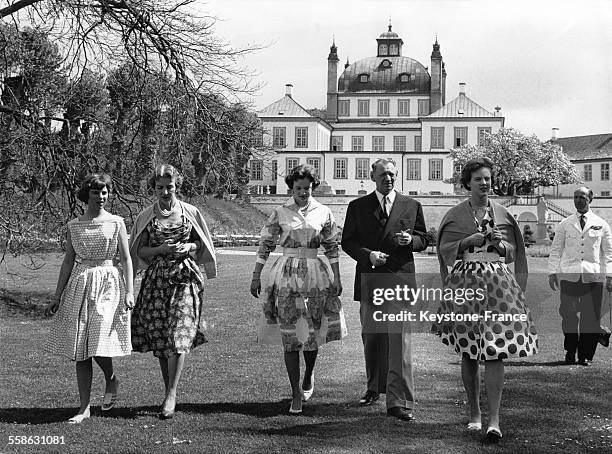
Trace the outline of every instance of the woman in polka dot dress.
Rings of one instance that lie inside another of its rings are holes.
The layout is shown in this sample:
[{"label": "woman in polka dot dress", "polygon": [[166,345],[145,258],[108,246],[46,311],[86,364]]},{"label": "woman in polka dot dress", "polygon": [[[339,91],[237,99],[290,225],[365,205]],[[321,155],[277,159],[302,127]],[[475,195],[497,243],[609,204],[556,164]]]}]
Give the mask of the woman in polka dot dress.
[{"label": "woman in polka dot dress", "polygon": [[[129,309],[134,305],[132,263],[129,253],[127,234],[123,219],[105,211],[104,206],[112,189],[111,177],[102,173],[86,176],[77,196],[79,200],[88,204],[84,215],[68,223],[67,251],[61,268],[55,297],[47,309],[48,313],[55,314],[46,350],[76,361],[77,382],[80,396],[80,408],[77,415],[69,419],[69,423],[80,423],[90,416],[90,399],[92,375],[92,357],[104,372],[106,384],[102,410],[107,411],[115,406],[119,383],[113,372],[112,357],[125,356],[131,353]],[[119,251],[122,272],[115,266],[114,259]]]},{"label": "woman in polka dot dress", "polygon": [[[461,183],[470,193],[470,198],[454,207],[446,214],[439,228],[438,245],[438,256],[446,293],[450,288],[458,298],[442,300],[438,313],[444,317],[444,321],[434,325],[433,329],[442,339],[443,343],[450,346],[462,356],[462,376],[470,408],[468,430],[480,431],[482,427],[479,400],[479,360],[485,361],[485,385],[488,396],[488,424],[487,437],[496,440],[502,437],[499,421],[499,413],[504,377],[503,359],[514,357],[526,357],[537,353],[538,339],[530,312],[526,306],[524,293],[527,280],[527,264],[522,236],[516,220],[504,207],[488,198],[492,182],[492,162],[486,158],[478,158],[467,162],[462,171]],[[467,289],[472,289],[474,298],[459,298]],[[508,263],[514,263],[514,275],[508,267]],[[447,267],[453,267],[449,275]]]}]

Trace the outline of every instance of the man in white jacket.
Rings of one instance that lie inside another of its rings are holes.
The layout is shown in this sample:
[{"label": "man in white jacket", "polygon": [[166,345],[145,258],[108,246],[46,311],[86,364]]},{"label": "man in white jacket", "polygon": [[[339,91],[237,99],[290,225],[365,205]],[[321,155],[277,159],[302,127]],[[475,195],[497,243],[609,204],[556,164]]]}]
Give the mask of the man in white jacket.
[{"label": "man in white jacket", "polygon": [[563,220],[557,227],[552,245],[548,263],[549,273],[549,285],[554,291],[559,286],[561,303],[559,310],[562,320],[562,328],[564,335],[565,363],[574,364],[578,353],[578,363],[586,366],[592,360],[599,340],[609,341],[609,337],[600,327],[602,301],[604,281],[607,291],[612,292],[612,236],[609,224],[590,210],[590,204],[593,199],[593,191],[586,187],[580,187],[574,193],[574,202],[577,212]]}]

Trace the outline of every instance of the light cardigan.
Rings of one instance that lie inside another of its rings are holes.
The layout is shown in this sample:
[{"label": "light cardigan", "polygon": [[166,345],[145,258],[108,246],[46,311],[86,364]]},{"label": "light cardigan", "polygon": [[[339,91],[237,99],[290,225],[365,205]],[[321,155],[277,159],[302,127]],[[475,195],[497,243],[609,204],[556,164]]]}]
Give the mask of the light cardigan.
[{"label": "light cardigan", "polygon": [[[194,228],[202,244],[198,251],[196,251],[195,260],[198,265],[203,265],[208,279],[215,278],[217,273],[215,251],[211,237],[205,221],[202,215],[196,207],[187,203],[178,200],[177,202],[181,205],[183,212]],[[134,277],[138,269],[147,267],[149,263],[137,255],[138,247],[142,234],[148,225],[155,216],[154,209],[154,205],[150,205],[141,212],[137,217],[131,231],[129,246],[131,256],[134,269]]]},{"label": "light cardigan", "polygon": [[[439,226],[437,251],[441,274],[443,279],[448,275],[447,267],[452,266],[456,260],[461,259],[459,255],[459,242],[477,231],[473,214],[468,199],[449,209]],[[505,248],[505,263],[514,263],[515,277],[521,288],[525,291],[527,281],[528,269],[523,238],[517,222],[507,209],[493,200],[489,200],[493,213],[493,220],[503,235],[501,243]]]}]

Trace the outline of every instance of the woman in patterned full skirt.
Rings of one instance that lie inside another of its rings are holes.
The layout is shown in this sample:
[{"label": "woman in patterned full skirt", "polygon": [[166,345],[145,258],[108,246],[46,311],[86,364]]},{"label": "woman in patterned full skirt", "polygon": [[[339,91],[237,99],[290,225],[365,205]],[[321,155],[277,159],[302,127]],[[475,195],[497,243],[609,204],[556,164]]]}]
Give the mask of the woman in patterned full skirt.
[{"label": "woman in patterned full skirt", "polygon": [[[479,400],[479,361],[485,361],[485,385],[488,396],[488,423],[487,438],[495,441],[501,438],[499,415],[504,377],[503,359],[514,357],[526,357],[537,353],[538,340],[531,314],[525,303],[525,293],[528,269],[522,235],[515,219],[504,207],[488,198],[492,183],[492,162],[486,158],[478,158],[467,162],[462,170],[461,183],[470,193],[470,198],[449,210],[440,224],[438,239],[438,256],[446,293],[450,289],[457,298],[442,300],[438,313],[446,318],[443,322],[434,325],[433,329],[442,339],[443,343],[452,347],[462,358],[462,377],[470,409],[468,431],[480,431],[482,427]],[[473,298],[462,298],[468,294],[465,289],[472,289]],[[452,321],[452,315],[460,315],[463,321]],[[514,275],[508,267],[509,263],[514,263]],[[449,275],[447,267],[453,267]]]},{"label": "woman in patterned full skirt", "polygon": [[[129,254],[127,234],[123,219],[106,212],[104,207],[112,188],[111,178],[104,174],[92,174],[85,178],[77,196],[79,200],[88,204],[84,215],[68,223],[67,251],[61,267],[55,297],[47,309],[48,313],[55,314],[46,350],[76,360],[76,371],[80,400],[80,407],[77,415],[69,419],[69,423],[80,423],[90,416],[90,400],[92,376],[92,357],[102,370],[107,384],[101,409],[107,411],[113,408],[116,402],[119,383],[113,372],[112,357],[125,356],[131,353],[129,312],[134,302],[131,258]],[[113,261],[119,251],[123,277]]]},{"label": "woman in patterned full skirt", "polygon": [[216,258],[210,235],[203,217],[196,207],[178,200],[176,195],[183,178],[172,165],[158,165],[148,184],[156,190],[157,202],[145,209],[136,219],[130,239],[130,249],[135,267],[145,268],[144,274],[132,317],[132,342],[134,351],[143,352],[151,351],[158,358],[165,387],[165,395],[160,414],[161,419],[170,419],[174,416],[177,390],[186,355],[194,348],[205,342],[205,321],[202,313],[204,278],[198,265],[203,264],[208,278],[216,277]]},{"label": "woman in patterned full skirt", "polygon": [[[301,165],[291,170],[285,181],[292,192],[292,198],[284,205],[275,209],[262,229],[260,244],[250,289],[252,296],[259,297],[262,288],[260,274],[270,253],[274,250],[278,241],[283,250],[283,255],[276,260],[270,269],[268,282],[266,286],[259,340],[264,343],[283,344],[285,362],[292,390],[292,401],[289,412],[296,415],[302,412],[302,402],[309,399],[314,389],[314,378],[313,374],[319,346],[346,336],[346,326],[339,296],[342,291],[338,260],[337,228],[331,210],[311,197],[311,193],[320,183],[313,166]],[[304,378],[300,389],[300,351],[303,351],[305,363]],[[327,260],[317,256],[319,246],[323,246]]]}]

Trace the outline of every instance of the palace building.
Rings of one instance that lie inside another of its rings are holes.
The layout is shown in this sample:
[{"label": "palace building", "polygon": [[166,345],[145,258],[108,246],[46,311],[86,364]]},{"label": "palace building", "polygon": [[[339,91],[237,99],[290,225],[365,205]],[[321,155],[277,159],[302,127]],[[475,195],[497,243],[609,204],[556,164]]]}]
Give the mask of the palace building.
[{"label": "palace building", "polygon": [[395,188],[408,195],[441,195],[454,194],[456,187],[443,181],[453,175],[454,165],[448,154],[452,148],[466,144],[477,144],[484,133],[496,131],[504,126],[504,118],[497,107],[492,113],[467,97],[465,84],[459,84],[458,95],[447,103],[446,70],[438,39],[434,43],[428,68],[413,58],[403,55],[403,39],[389,27],[377,38],[374,56],[366,57],[351,63],[347,61],[340,73],[338,49],[334,41],[327,59],[327,104],[325,110],[303,108],[292,96],[292,85],[287,84],[285,96],[258,112],[266,133],[263,139],[268,151],[254,154],[250,162],[250,179],[251,193],[286,193],[288,188],[283,181],[287,171],[301,163],[311,164],[318,170],[322,183],[319,191],[331,194],[356,195],[371,191],[373,187],[369,177],[372,163],[378,158],[387,157],[395,160],[399,173]]}]

